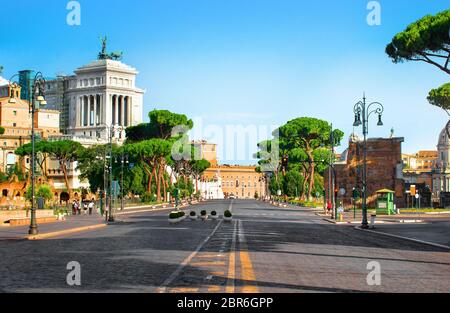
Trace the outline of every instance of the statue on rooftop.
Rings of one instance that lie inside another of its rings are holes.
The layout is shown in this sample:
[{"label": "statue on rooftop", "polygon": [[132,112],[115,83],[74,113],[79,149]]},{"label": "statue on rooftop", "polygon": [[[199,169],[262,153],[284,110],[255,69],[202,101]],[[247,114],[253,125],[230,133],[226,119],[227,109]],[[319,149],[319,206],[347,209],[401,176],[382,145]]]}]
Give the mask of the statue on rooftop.
[{"label": "statue on rooftop", "polygon": [[117,52],[107,53],[107,36],[103,37],[100,37],[100,40],[102,44],[102,49],[98,56],[98,59],[101,60],[121,60],[123,55],[123,52]]}]

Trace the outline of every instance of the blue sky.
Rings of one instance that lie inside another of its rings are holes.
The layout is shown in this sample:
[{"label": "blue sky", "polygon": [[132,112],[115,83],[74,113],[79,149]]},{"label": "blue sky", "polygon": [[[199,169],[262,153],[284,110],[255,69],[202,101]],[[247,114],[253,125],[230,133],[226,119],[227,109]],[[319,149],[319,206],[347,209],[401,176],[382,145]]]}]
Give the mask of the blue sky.
[{"label": "blue sky", "polygon": [[[40,1],[19,0],[2,2],[2,12],[17,12],[13,14],[3,14],[0,23],[0,64],[6,68],[3,76],[7,78],[19,70],[29,68],[40,70],[50,77],[60,72],[70,74],[76,68],[95,59],[100,48],[99,37],[106,34],[109,38],[109,50],[124,50],[124,62],[137,68],[140,72],[138,86],[146,90],[144,114],[155,108],[184,113],[193,118],[203,117],[202,130],[208,125],[223,127],[227,125],[280,125],[295,117],[310,116],[328,120],[346,133],[343,147],[353,129],[353,105],[366,93],[369,101],[380,101],[385,105],[384,127],[378,128],[374,119],[370,131],[370,136],[388,136],[391,128],[395,128],[395,135],[405,137],[403,152],[413,153],[421,149],[436,149],[438,134],[447,121],[446,114],[428,104],[426,97],[430,90],[448,81],[448,75],[429,65],[416,63],[393,64],[384,53],[385,46],[397,32],[401,31],[410,23],[427,14],[433,14],[449,8],[449,2],[442,0],[381,0],[381,26],[369,26],[366,21],[368,12],[366,0],[317,1],[259,0],[81,0],[81,26],[69,26],[66,22],[66,0],[46,0]],[[222,158],[222,162],[253,163],[249,158],[227,160]]]}]

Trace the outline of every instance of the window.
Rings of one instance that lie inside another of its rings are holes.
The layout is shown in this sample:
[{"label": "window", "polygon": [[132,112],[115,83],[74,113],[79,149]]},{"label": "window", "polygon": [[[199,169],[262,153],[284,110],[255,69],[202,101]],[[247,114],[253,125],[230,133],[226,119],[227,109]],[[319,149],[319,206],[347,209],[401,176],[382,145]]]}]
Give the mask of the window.
[{"label": "window", "polygon": [[13,123],[13,127],[17,127],[17,124],[15,123]]},{"label": "window", "polygon": [[16,116],[17,116],[17,111],[13,111],[13,115]]}]

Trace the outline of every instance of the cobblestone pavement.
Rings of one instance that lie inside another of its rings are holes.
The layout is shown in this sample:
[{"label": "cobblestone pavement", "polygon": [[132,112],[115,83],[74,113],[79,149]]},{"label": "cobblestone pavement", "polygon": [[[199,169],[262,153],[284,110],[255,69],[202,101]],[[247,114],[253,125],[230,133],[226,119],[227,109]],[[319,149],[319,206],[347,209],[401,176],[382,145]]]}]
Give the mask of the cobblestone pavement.
[{"label": "cobblestone pavement", "polygon": [[[231,207],[234,214],[233,222],[225,222],[221,220],[194,221],[186,220],[178,224],[170,226],[167,220],[167,212],[145,212],[120,217],[122,221],[103,229],[53,239],[37,241],[0,241],[0,290],[10,292],[357,292],[450,292],[450,253],[442,249],[409,241],[358,231],[350,227],[342,227],[325,222],[308,209],[296,208],[277,208],[265,203],[253,201],[235,200],[202,203],[191,208],[199,212],[203,209],[216,210],[221,216],[224,210]],[[81,264],[81,286],[71,287],[66,284],[67,264],[75,260]],[[367,285],[367,264],[372,261],[378,262],[381,268],[381,286],[371,286]]]}]

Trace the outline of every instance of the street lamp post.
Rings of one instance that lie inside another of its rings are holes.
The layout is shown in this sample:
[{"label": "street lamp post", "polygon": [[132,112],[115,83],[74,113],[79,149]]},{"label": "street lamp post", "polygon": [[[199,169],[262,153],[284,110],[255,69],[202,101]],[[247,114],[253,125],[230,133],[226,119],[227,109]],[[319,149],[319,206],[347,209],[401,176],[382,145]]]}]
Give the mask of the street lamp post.
[{"label": "street lamp post", "polygon": [[[31,133],[32,150],[31,157],[31,194],[31,218],[29,232],[30,235],[36,235],[39,233],[36,218],[35,188],[35,160],[36,156],[35,145],[35,117],[36,109],[39,109],[40,105],[45,106],[47,103],[44,97],[45,93],[45,88],[46,82],[41,72],[37,72],[34,78],[30,83],[28,87],[30,91],[29,94],[29,112],[31,115],[32,120]],[[19,85],[16,83],[11,83],[18,74],[14,74],[10,79],[9,87],[10,91],[10,98],[8,102],[13,104],[17,103],[16,96],[14,93],[13,88]]]},{"label": "street lamp post", "polygon": [[[125,210],[124,209],[124,166],[129,163],[128,155],[124,154],[123,150],[122,152],[120,161],[121,163],[121,211]],[[116,161],[117,163],[117,160]]]},{"label": "street lamp post", "polygon": [[[107,222],[114,222],[113,209],[113,139],[116,131],[122,132],[124,128],[120,126],[113,124],[110,126],[106,124],[101,124],[98,126],[103,126],[109,132],[108,136],[109,148],[108,154],[109,152],[109,196],[106,197],[106,203],[108,207],[108,211]],[[107,188],[105,185],[105,192],[107,195]]]},{"label": "street lamp post", "polygon": [[355,121],[353,125],[354,127],[358,127],[362,125],[363,133],[364,137],[363,148],[363,162],[362,185],[362,229],[368,229],[369,227],[367,213],[367,139],[369,123],[369,117],[374,113],[378,115],[378,126],[383,126],[382,117],[384,110],[384,108],[382,104],[378,102],[373,102],[369,104],[366,104],[366,98],[364,94],[363,100],[356,103],[354,107]]}]

